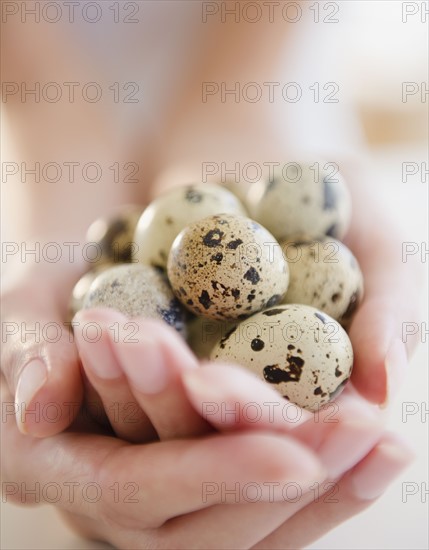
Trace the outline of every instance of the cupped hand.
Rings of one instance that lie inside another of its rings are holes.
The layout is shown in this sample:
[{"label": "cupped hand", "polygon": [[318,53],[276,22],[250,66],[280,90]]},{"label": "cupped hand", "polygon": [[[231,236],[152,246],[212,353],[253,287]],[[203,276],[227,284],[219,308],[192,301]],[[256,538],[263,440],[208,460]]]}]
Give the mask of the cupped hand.
[{"label": "cupped hand", "polygon": [[[112,310],[88,310],[77,315],[75,320],[81,323],[96,321],[100,326],[109,327],[100,354],[90,352],[93,344],[76,335],[84,367],[93,385],[108,406],[126,392],[135,409],[144,409],[152,421],[159,438],[165,442],[180,436],[189,445],[189,438],[199,436],[200,441],[206,440],[204,434],[216,429],[216,435],[257,435],[276,434],[300,443],[315,453],[324,471],[323,480],[307,486],[297,480],[277,485],[283,489],[282,495],[263,494],[247,495],[245,487],[258,491],[270,485],[271,481],[245,482],[238,476],[228,481],[214,480],[215,471],[224,466],[223,462],[216,467],[211,461],[204,496],[207,506],[191,514],[171,517],[153,532],[152,546],[161,548],[230,547],[292,548],[318,538],[328,530],[369,505],[411,459],[406,447],[393,436],[383,433],[382,414],[378,408],[369,404],[350,387],[339,400],[314,414],[308,413],[281,398],[274,390],[241,368],[208,363],[199,368],[195,359],[179,336],[169,328],[155,321],[137,319],[133,321],[133,341],[130,341],[128,319]],[[147,533],[122,530],[106,534],[103,525],[85,522],[74,517],[71,521],[87,535],[107,540],[121,547],[136,547],[146,544]],[[317,508],[321,520],[311,522],[311,529],[304,527]],[[108,369],[111,379],[106,381],[104,367],[108,361],[115,361],[114,368]],[[121,429],[125,437],[137,433],[124,422]],[[241,459],[236,448],[226,461]],[[261,460],[253,453],[252,464]],[[115,326],[123,329],[115,332],[111,328]],[[263,450],[268,457],[268,447]]]},{"label": "cupped hand", "polygon": [[[384,433],[379,411],[352,392],[339,400],[336,407],[323,409],[315,416],[290,420],[294,416],[280,408],[288,404],[262,382],[238,368],[211,365],[182,373],[184,391],[195,412],[202,411],[203,404],[210,403],[210,411],[234,408],[240,419],[238,423],[223,420],[222,414],[205,414],[204,420],[216,429],[216,433],[136,445],[105,435],[85,434],[72,430],[44,440],[20,434],[11,414],[4,419],[2,455],[4,499],[30,504],[37,498],[52,502],[52,490],[55,489],[55,501],[76,530],[88,537],[104,540],[120,548],[293,548],[307,544],[337,524],[370,504],[410,460],[410,453],[401,442]],[[272,411],[256,422],[248,403],[264,411]],[[35,496],[34,487],[40,487],[39,494]],[[11,395],[4,398],[6,406]]]}]

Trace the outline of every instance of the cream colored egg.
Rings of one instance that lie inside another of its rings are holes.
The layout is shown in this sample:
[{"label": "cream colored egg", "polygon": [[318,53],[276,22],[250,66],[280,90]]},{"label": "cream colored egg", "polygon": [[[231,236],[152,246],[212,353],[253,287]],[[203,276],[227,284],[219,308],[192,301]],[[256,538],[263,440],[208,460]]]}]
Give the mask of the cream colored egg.
[{"label": "cream colored egg", "polygon": [[325,312],[343,325],[348,325],[351,321],[355,312],[363,297],[363,278],[360,268],[356,259],[349,249],[341,242],[330,237],[321,237],[320,239],[292,241],[281,243],[282,251],[289,265],[290,280],[287,292],[282,303],[297,303],[310,305]]},{"label": "cream colored egg", "polygon": [[88,229],[86,237],[87,243],[91,243],[96,250],[97,255],[94,262],[95,265],[131,262],[132,256],[134,234],[136,226],[142,212],[142,207],[134,205],[124,205],[119,208],[110,217],[100,218],[94,221]]},{"label": "cream colored egg", "polygon": [[188,337],[187,339],[189,346],[198,358],[204,359],[208,359],[213,348],[219,340],[225,336],[237,324],[226,321],[221,321],[199,316],[195,316],[187,323],[187,331]]},{"label": "cream colored egg", "polygon": [[108,268],[95,278],[86,294],[83,305],[84,309],[99,307],[106,307],[115,309],[132,318],[137,316],[162,319],[180,332],[185,333],[185,318],[183,310],[173,294],[166,278],[159,270],[150,266],[144,266],[137,264],[125,264]]},{"label": "cream colored egg", "polygon": [[228,179],[221,183],[223,187],[232,193],[238,198],[245,209],[247,210],[246,204],[247,200],[247,196],[250,190],[251,184],[245,181],[241,180],[237,182],[235,179]]},{"label": "cream colored egg", "polygon": [[102,264],[89,271],[83,275],[75,285],[73,289],[71,298],[69,304],[69,318],[72,319],[77,312],[82,309],[85,297],[92,283],[99,274],[103,271],[109,267],[109,264]]},{"label": "cream colored egg", "polygon": [[287,263],[284,259],[279,245],[272,235],[259,224],[248,218],[231,214],[220,214],[205,218],[187,226],[176,238],[170,252],[168,263],[168,276],[174,292],[181,302],[193,313],[214,319],[227,320],[242,319],[264,308],[278,303],[286,292],[289,278]]},{"label": "cream colored egg", "polygon": [[247,198],[248,209],[251,217],[263,225],[280,241],[286,240],[299,235],[306,235],[311,238],[326,235],[339,239],[345,235],[349,226],[351,217],[351,201],[349,192],[340,173],[335,171],[335,163],[318,162],[313,164],[299,163],[288,163],[283,166],[282,170],[275,172],[275,176],[270,180],[266,178],[252,185]]},{"label": "cream colored egg", "polygon": [[186,225],[210,215],[221,213],[230,213],[245,214],[244,208],[236,196],[226,189],[219,185],[208,183],[197,183],[171,189],[154,200],[144,211],[137,225],[134,238],[136,245],[134,256],[139,263],[166,268],[168,255],[173,241]]},{"label": "cream colored egg", "polygon": [[304,305],[291,304],[277,306],[258,313],[241,322],[214,346],[211,355],[212,360],[242,365],[264,380],[290,401],[307,410],[315,411],[336,397],[343,389],[350,376],[353,364],[353,352],[351,343],[346,333],[339,323],[327,315],[312,307]]}]

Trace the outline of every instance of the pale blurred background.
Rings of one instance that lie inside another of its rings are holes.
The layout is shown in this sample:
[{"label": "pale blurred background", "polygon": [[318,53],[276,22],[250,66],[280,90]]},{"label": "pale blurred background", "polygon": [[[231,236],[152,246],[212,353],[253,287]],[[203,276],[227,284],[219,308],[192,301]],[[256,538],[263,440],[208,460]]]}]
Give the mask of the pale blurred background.
[{"label": "pale blurred background", "polygon": [[[428,53],[427,2],[374,1],[338,2],[340,23],[312,25],[308,55],[321,56],[320,72],[340,84],[341,95],[356,106],[369,151],[368,160],[385,199],[385,207],[397,213],[398,224],[403,228],[404,241],[415,242],[420,247],[428,245],[427,209],[429,176],[422,173],[422,167],[428,169],[428,96],[423,92],[428,85]],[[402,434],[413,443],[417,456],[416,461],[372,508],[328,534],[310,547],[314,550],[428,549],[428,496],[423,493],[428,487],[428,417],[421,411],[428,406],[428,346],[427,337],[411,360],[409,376],[396,399],[389,423],[391,429]],[[25,509],[2,503],[1,514],[1,548],[9,549],[76,549],[105,547],[83,541],[69,532],[59,519],[54,510],[47,506]],[[417,173],[403,181],[403,163],[415,163]],[[403,82],[415,83],[407,89],[417,91],[402,101]],[[417,411],[404,422],[403,413],[404,408]],[[406,487],[416,487],[416,494],[402,494]],[[421,296],[421,304],[428,304],[427,287]],[[427,308],[422,313],[421,322],[427,321]],[[302,2],[303,10],[314,2]]]}]

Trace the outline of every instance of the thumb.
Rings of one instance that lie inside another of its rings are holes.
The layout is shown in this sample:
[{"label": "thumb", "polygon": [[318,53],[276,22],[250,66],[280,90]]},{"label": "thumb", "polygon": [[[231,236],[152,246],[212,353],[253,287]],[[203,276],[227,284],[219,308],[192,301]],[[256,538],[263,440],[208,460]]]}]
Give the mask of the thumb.
[{"label": "thumb", "polygon": [[[15,414],[17,423],[21,432],[38,437],[46,437],[60,432],[67,428],[76,416],[82,403],[83,387],[78,356],[72,333],[63,321],[55,306],[44,296],[45,304],[37,304],[38,298],[31,294],[14,291],[12,296],[5,297],[3,303],[6,314],[5,319],[2,323],[2,339],[1,368],[11,392],[15,397],[15,404],[8,414]],[[13,316],[10,315],[11,307],[13,303]]]}]

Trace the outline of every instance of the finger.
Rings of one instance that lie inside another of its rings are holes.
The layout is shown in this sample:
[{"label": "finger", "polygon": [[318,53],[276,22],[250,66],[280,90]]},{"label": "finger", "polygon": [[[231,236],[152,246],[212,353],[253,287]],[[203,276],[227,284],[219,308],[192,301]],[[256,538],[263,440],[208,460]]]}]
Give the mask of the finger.
[{"label": "finger", "polygon": [[[185,517],[174,518],[161,527],[158,534],[160,538],[160,546],[164,548],[174,548],[175,541],[181,541],[180,548],[229,548],[234,547],[247,548],[252,546],[276,529],[314,499],[325,489],[332,488],[325,479],[323,482],[305,485],[295,481],[280,486],[282,499],[263,502],[261,498],[262,486],[257,483],[242,484],[237,482],[219,490],[224,506],[216,505],[193,513]],[[370,418],[366,421],[368,425],[343,422],[331,423],[328,430],[326,421],[329,416],[321,417],[322,424],[314,426],[310,421],[292,431],[295,437],[306,427],[313,427],[313,438],[309,437],[309,431],[301,434],[302,440],[307,439],[315,449],[327,472],[330,480],[339,477],[365,457],[378,442],[381,436],[381,427],[375,429]],[[361,412],[356,406],[353,410],[350,403],[347,417],[351,413],[357,414]],[[246,504],[230,505],[244,500]],[[342,410],[342,418],[347,415]],[[221,524],[223,529],[218,531]]]},{"label": "finger", "polygon": [[[248,548],[277,528],[290,517],[310,502],[320,484],[316,483],[305,485],[295,481],[281,487],[282,501],[261,502],[260,496],[262,488],[256,483],[245,485],[238,483],[219,489],[224,506],[216,506],[217,500],[213,500],[214,506],[194,513],[187,517],[173,519],[160,529],[162,548],[174,548],[175,541],[180,541],[184,548],[195,548],[203,541],[202,546],[206,548],[231,548],[231,541],[239,541],[239,548]],[[328,407],[295,427],[293,436],[315,450],[330,478],[339,477],[356,464],[377,444],[382,432],[382,425],[377,419],[380,415],[377,408],[366,404],[362,398],[351,393],[333,407]],[[249,403],[253,405],[261,404],[268,395],[264,395],[264,384],[237,368],[214,365],[186,375],[186,380],[198,378],[198,383],[194,385],[202,401],[209,398],[210,405],[220,405],[219,396],[224,398],[229,410],[242,415],[237,423],[244,430],[249,420],[243,412]],[[222,415],[216,412],[214,425],[217,429],[230,431],[234,425],[230,422],[222,422]],[[289,433],[291,429],[287,422],[276,422],[274,415],[271,419],[278,429]],[[246,395],[242,389],[253,385],[257,395]],[[234,505],[242,499],[253,504]],[[204,388],[209,388],[209,393],[203,396]],[[218,532],[218,525],[223,525],[222,532]],[[258,424],[253,423],[253,429],[257,429]],[[269,419],[264,418],[261,425]]]},{"label": "finger", "polygon": [[78,413],[82,400],[82,382],[77,351],[69,328],[63,322],[61,313],[49,292],[43,295],[42,304],[34,294],[34,288],[30,291],[23,289],[17,298],[16,291],[3,297],[4,319],[2,323],[2,338],[1,367],[11,392],[15,397],[15,408],[17,424],[21,432],[40,437],[48,436],[60,432],[69,426]]},{"label": "finger", "polygon": [[391,295],[384,297],[379,293],[377,297],[368,296],[356,316],[349,333],[355,354],[354,367],[352,374],[352,379],[355,386],[361,394],[374,403],[383,404],[393,397],[398,390],[406,374],[408,364],[407,353],[405,345],[401,340],[399,332],[402,320],[408,316],[403,312],[399,312],[397,307],[393,303]]},{"label": "finger", "polygon": [[[24,437],[10,420],[6,418],[2,451],[2,463],[5,473],[3,486],[5,493],[24,503],[34,502],[36,497],[49,502],[49,492],[45,488],[55,484],[57,505],[71,512],[83,515],[120,528],[140,529],[157,527],[172,517],[210,506],[213,502],[203,498],[202,492],[223,484],[258,482],[286,483],[294,480],[304,485],[324,479],[324,472],[316,456],[302,445],[288,438],[265,434],[237,434],[212,436],[195,440],[170,441],[143,445],[129,445],[115,438],[70,432],[44,439]],[[34,486],[42,489],[35,495]],[[13,454],[3,449],[15,449]],[[268,488],[263,498],[269,498]],[[221,494],[216,500],[221,503]]]},{"label": "finger", "polygon": [[[293,433],[293,436],[314,450],[322,461],[331,477],[336,477],[339,471],[345,471],[363,457],[379,438],[383,428],[383,418],[378,408],[368,403],[358,394],[349,391],[335,402],[330,403],[314,414],[306,413],[301,416],[296,416],[296,410],[292,413],[288,412],[293,405],[283,399],[279,404],[279,396],[263,382],[241,368],[217,364],[211,364],[195,371],[189,372],[183,377],[187,394],[194,407],[220,432],[229,432],[240,429],[259,430],[274,430],[285,433]],[[297,419],[294,424],[288,418]]]},{"label": "finger", "polygon": [[[123,315],[111,309],[103,308],[79,311],[72,321],[75,326],[74,334],[77,346],[84,370],[92,386],[99,396],[108,419],[113,430],[122,439],[133,442],[143,442],[157,439],[156,433],[148,417],[137,402],[131,391],[127,380],[113,352],[110,335],[116,339],[118,326],[133,330],[133,323]],[[94,334],[89,334],[92,327]],[[91,404],[87,404],[90,411]],[[92,403],[94,407],[98,403]]]},{"label": "finger", "polygon": [[306,547],[337,526],[370,506],[387,488],[391,483],[411,462],[414,455],[407,445],[392,434],[386,434],[374,449],[357,465],[334,485],[328,488],[328,492],[316,501],[311,502],[274,532],[254,546],[255,549],[271,548],[276,549],[293,549]]},{"label": "finger", "polygon": [[113,341],[110,334],[112,347],[118,364],[122,367],[136,401],[149,417],[161,440],[193,437],[211,431],[209,425],[192,407],[185,393],[181,377],[181,373],[199,369],[198,362],[181,337],[172,329],[162,322],[151,319],[135,319],[136,330],[131,341],[121,325],[117,341]]},{"label": "finger", "polygon": [[252,373],[238,366],[225,365],[220,363],[206,363],[199,369],[186,371],[181,375],[187,397],[194,408],[203,418],[219,431],[224,431],[244,429],[266,429],[283,432],[289,431],[313,417],[312,413],[306,411],[284,399],[279,393]]},{"label": "finger", "polygon": [[359,168],[353,167],[350,171],[350,178],[355,184],[350,187],[355,207],[351,231],[346,241],[358,260],[364,275],[365,287],[364,301],[357,313],[350,329],[350,336],[355,354],[355,358],[352,379],[357,389],[369,400],[378,404],[385,404],[399,388],[407,370],[407,353],[411,353],[417,342],[418,331],[410,331],[410,335],[402,335],[403,324],[408,322],[410,326],[415,326],[419,316],[420,293],[423,287],[422,267],[419,263],[417,257],[408,257],[406,262],[402,257],[402,238],[397,228],[397,220],[391,219],[369,185],[361,185],[359,178],[363,181],[368,178],[366,174],[361,174]]}]

